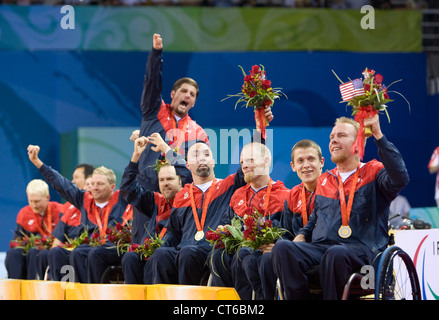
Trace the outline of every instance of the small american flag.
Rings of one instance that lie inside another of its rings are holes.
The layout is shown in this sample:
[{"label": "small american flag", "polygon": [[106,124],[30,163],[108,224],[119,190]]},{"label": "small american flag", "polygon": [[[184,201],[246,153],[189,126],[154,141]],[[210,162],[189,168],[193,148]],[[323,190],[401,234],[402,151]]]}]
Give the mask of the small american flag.
[{"label": "small american flag", "polygon": [[356,79],[354,80],[340,85],[340,90],[342,97],[343,101],[347,101],[351,99],[356,96],[360,96],[365,94],[365,89],[364,91],[363,83],[361,79]]}]

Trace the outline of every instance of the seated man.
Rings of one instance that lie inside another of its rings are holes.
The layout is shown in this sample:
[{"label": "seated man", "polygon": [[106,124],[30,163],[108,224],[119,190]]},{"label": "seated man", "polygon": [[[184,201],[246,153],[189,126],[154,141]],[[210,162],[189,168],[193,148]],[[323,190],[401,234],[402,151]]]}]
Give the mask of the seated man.
[{"label": "seated man", "polygon": [[[77,165],[72,175],[72,181],[79,189],[83,189],[87,191],[91,191],[91,177],[93,173],[94,168],[91,164],[83,163],[78,165]],[[44,279],[48,265],[48,259],[49,249],[41,250],[37,257],[37,279]],[[68,201],[64,203],[63,210],[64,214],[60,222],[61,222],[64,216],[69,217],[76,214],[80,213],[79,209],[78,209]],[[55,237],[53,246],[59,246],[60,241]],[[50,280],[50,271],[47,275]]]},{"label": "seated man", "polygon": [[[274,225],[279,224],[280,216],[284,203],[289,191],[281,181],[274,181],[270,178],[269,171],[271,164],[271,151],[263,144],[254,142],[245,146],[242,150],[240,160],[245,181],[247,185],[240,188],[235,192],[231,199],[229,209],[222,221],[223,225],[230,224],[232,218],[236,215],[243,217],[250,207],[252,211],[256,208],[259,212],[263,211],[266,218],[272,220]],[[234,286],[242,300],[249,300],[252,296],[252,289],[242,266],[243,262],[248,255],[252,256],[252,250],[248,248],[242,247],[238,252],[232,255],[224,252],[224,249],[215,249],[210,260],[209,266],[211,271],[213,286],[231,287]]]},{"label": "seated man", "polygon": [[[34,179],[27,184],[26,192],[29,204],[20,210],[16,220],[17,224],[14,234],[14,239],[20,239],[26,236],[38,235],[45,236],[51,236],[53,230],[59,221],[59,217],[63,212],[63,205],[57,202],[50,201],[49,187],[45,181],[38,179]],[[36,261],[39,254],[40,250],[33,248],[26,253],[22,248],[11,248],[7,253],[5,263],[8,274],[8,278],[19,279],[36,279],[37,271]]]},{"label": "seated man", "polygon": [[[137,181],[138,167],[138,163],[140,156],[145,149],[149,140],[145,137],[141,137],[135,140],[134,149],[131,160],[124,172],[120,188],[120,192],[129,204],[134,206],[137,210],[133,211],[133,216],[131,230],[131,244],[143,244],[145,237],[163,236],[166,230],[164,227],[171,211],[172,205],[175,195],[181,188],[181,180],[176,171],[176,168],[168,163],[162,164],[158,169],[158,175],[159,185],[161,193],[150,191],[141,186]],[[143,268],[146,261],[141,259],[139,254],[135,252],[128,252],[122,255],[117,252],[116,248],[110,248],[103,246],[91,249],[87,260],[89,283],[99,283],[104,270],[109,266],[122,264],[125,284],[143,284]]]},{"label": "seated man", "polygon": [[[61,175],[55,170],[44,164],[38,157],[40,147],[31,145],[27,148],[30,161],[37,167],[43,176],[52,186],[58,193],[73,205],[80,210],[80,215],[73,211],[71,216],[64,217],[53,233],[54,237],[60,241],[53,245],[56,245],[66,240],[66,236],[71,237],[77,237],[85,230],[89,232],[93,230],[97,230],[102,238],[105,237],[108,226],[123,221],[124,216],[129,215],[132,210],[126,211],[128,204],[119,194],[119,190],[114,191],[116,184],[116,177],[113,170],[106,168],[102,166],[95,169],[92,176],[92,186],[91,193],[80,189],[73,183]],[[80,282],[87,282],[86,259],[89,251],[91,247],[87,245],[80,245],[71,252],[63,248],[57,247],[51,249],[48,257],[51,274],[53,280],[61,281],[61,270],[64,265],[73,265],[75,281]]]},{"label": "seated man", "polygon": [[351,147],[355,142],[359,127],[358,123],[351,119],[343,117],[337,119],[330,135],[329,149],[332,162],[336,163],[336,168],[321,175],[317,184],[314,209],[307,224],[299,232],[294,241],[283,240],[277,242],[272,251],[272,261],[275,272],[280,280],[286,299],[305,299],[309,297],[308,282],[306,272],[311,266],[320,265],[320,276],[324,299],[340,299],[346,282],[351,273],[365,265],[370,265],[376,254],[386,248],[389,240],[388,229],[389,204],[409,182],[408,174],[402,157],[393,144],[389,142],[380,129],[379,115],[364,120],[364,126],[371,127],[381,161],[373,160],[366,163],[361,162],[356,152],[351,153]]},{"label": "seated man", "polygon": [[216,179],[214,172],[214,161],[211,150],[207,144],[200,142],[195,144],[189,149],[187,165],[191,172],[194,183],[186,185],[175,197],[172,210],[167,225],[167,233],[165,243],[155,251],[146,264],[145,269],[149,275],[145,275],[145,279],[151,279],[151,283],[182,284],[198,285],[203,277],[208,271],[206,264],[206,259],[211,247],[205,239],[205,233],[210,229],[215,229],[220,224],[221,218],[226,209],[235,190],[245,184],[241,168],[236,173],[229,176],[225,179]]},{"label": "seated man", "polygon": [[[291,153],[291,167],[293,171],[297,173],[302,182],[291,189],[284,205],[280,220],[280,226],[288,231],[282,238],[292,240],[302,227],[306,224],[311,213],[314,207],[315,191],[318,179],[321,174],[324,163],[320,146],[313,141],[305,139],[296,143],[293,147]],[[242,263],[246,273],[251,283],[257,299],[273,300],[276,292],[276,282],[277,278],[274,272],[271,260],[271,251],[274,244],[264,246],[260,255],[247,256]]]}]

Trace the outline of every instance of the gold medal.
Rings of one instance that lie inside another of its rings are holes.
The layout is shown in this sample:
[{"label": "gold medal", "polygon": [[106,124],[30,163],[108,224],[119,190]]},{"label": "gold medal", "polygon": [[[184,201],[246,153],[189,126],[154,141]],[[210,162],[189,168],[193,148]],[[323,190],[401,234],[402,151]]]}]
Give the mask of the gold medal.
[{"label": "gold medal", "polygon": [[346,225],[346,226],[343,225],[339,228],[338,233],[340,237],[345,239],[350,237],[352,233],[352,231],[350,227]]},{"label": "gold medal", "polygon": [[196,227],[198,231],[196,233],[194,237],[196,241],[201,241],[204,237],[204,232],[203,230],[205,222],[208,207],[210,203],[210,199],[213,191],[215,188],[216,180],[214,179],[211,185],[207,194],[207,198],[205,202],[203,204],[201,222],[200,221],[197,213],[197,209],[195,204],[195,200],[193,192],[193,182],[190,186],[189,192],[190,196],[192,211]]},{"label": "gold medal", "polygon": [[197,231],[194,238],[195,238],[196,241],[199,241],[203,239],[204,237],[204,231]]}]

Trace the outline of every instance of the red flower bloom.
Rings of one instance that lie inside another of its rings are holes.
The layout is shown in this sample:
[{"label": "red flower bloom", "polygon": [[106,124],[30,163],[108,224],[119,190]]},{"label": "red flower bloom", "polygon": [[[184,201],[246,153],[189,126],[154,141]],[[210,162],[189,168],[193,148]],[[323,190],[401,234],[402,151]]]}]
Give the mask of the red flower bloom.
[{"label": "red flower bloom", "polygon": [[206,240],[213,240],[215,232],[210,230],[206,232]]},{"label": "red flower bloom", "polygon": [[260,71],[260,67],[257,65],[253,65],[251,70],[251,74],[253,75],[259,73]]},{"label": "red flower bloom", "polygon": [[382,84],[383,78],[384,77],[380,74],[376,74],[374,77],[374,83],[378,84]]},{"label": "red flower bloom", "polygon": [[215,246],[216,250],[217,249],[225,248],[225,245],[222,240],[218,240]]},{"label": "red flower bloom", "polygon": [[269,89],[270,87],[271,89],[271,81],[269,80],[264,80],[262,83],[262,88],[265,90]]},{"label": "red flower bloom", "polygon": [[18,246],[19,246],[19,245],[18,241],[12,240],[9,244],[10,248],[14,248]]},{"label": "red flower bloom", "polygon": [[115,229],[121,231],[123,229],[123,225],[121,223],[117,223],[115,228],[117,228]]},{"label": "red flower bloom", "polygon": [[[252,76],[251,75],[247,75],[244,77],[244,81],[247,82],[251,82],[252,80]],[[246,85],[245,83],[244,86]]]},{"label": "red flower bloom", "polygon": [[128,250],[129,252],[136,251],[136,250],[139,246],[138,244],[134,243],[132,243]]}]

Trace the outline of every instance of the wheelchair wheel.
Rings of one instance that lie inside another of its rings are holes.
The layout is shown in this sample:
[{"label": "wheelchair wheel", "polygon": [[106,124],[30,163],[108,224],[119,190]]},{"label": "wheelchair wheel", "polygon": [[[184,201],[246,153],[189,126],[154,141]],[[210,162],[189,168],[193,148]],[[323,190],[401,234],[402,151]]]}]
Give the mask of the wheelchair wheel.
[{"label": "wheelchair wheel", "polygon": [[378,271],[375,292],[375,300],[421,300],[421,291],[418,277],[416,269],[409,255],[399,247],[395,246],[389,246],[383,253],[379,262],[377,270]]}]

